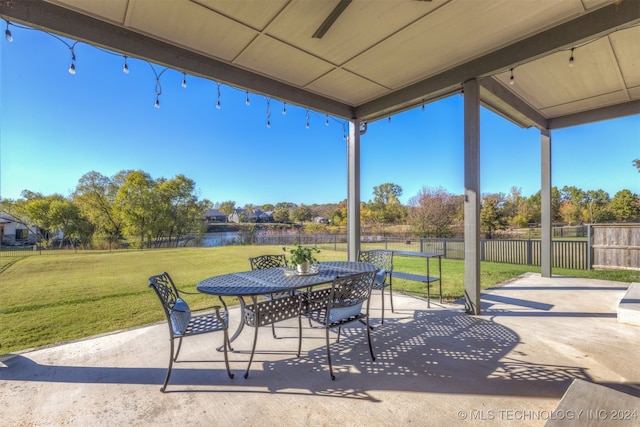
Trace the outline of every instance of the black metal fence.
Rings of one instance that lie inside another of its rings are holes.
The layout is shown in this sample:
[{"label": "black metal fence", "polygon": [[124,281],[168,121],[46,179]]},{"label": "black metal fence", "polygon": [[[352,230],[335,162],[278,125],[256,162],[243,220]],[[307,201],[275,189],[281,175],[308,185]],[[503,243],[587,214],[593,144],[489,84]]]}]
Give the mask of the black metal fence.
[{"label": "black metal fence", "polygon": [[[541,241],[536,239],[480,239],[480,261],[541,266]],[[381,249],[439,253],[447,259],[464,259],[464,239],[433,238],[405,239],[373,236],[375,237],[361,237],[361,249]],[[553,267],[571,269],[589,269],[589,244],[587,240],[577,240],[575,241],[552,241]],[[291,245],[295,242],[302,245],[312,245],[331,250],[347,250],[347,235],[281,235],[259,236],[255,239],[258,245]]]},{"label": "black metal fence", "polygon": [[[411,239],[407,238],[393,238],[381,236],[362,236],[361,241],[361,249],[382,249],[438,253],[442,254],[447,259],[464,259],[464,239],[434,238]],[[480,257],[481,261],[539,266],[541,262],[541,241],[536,239],[480,239]],[[330,234],[283,234],[241,235],[237,238],[221,238],[220,242],[214,246],[233,244],[246,244],[291,246],[295,243],[302,245],[310,245],[330,250],[347,251],[347,236]],[[553,267],[572,269],[589,269],[589,242],[585,240],[568,241],[552,240]],[[75,253],[79,250],[63,249],[41,249],[37,247],[2,247],[0,251],[0,256],[14,257],[47,254]]]}]

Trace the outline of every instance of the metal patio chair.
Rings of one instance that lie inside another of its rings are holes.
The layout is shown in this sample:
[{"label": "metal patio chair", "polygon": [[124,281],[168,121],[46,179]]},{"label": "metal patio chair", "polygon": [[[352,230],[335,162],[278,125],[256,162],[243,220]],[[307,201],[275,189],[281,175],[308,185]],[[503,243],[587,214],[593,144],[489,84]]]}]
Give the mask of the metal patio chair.
[{"label": "metal patio chair", "polygon": [[[282,267],[286,267],[287,263],[286,258],[284,254],[277,255],[263,255],[249,258],[250,265],[252,270],[266,269],[271,268]],[[263,295],[264,298],[271,299],[275,299],[285,297],[291,295],[291,293],[274,293]],[[275,326],[272,322],[272,333],[274,338],[277,338]]]},{"label": "metal patio chair", "polygon": [[358,261],[364,262],[368,262],[377,266],[379,270],[374,280],[373,289],[381,291],[382,303],[382,316],[381,323],[384,324],[384,318],[385,300],[384,296],[385,288],[389,289],[390,304],[392,313],[394,312],[393,303],[392,278],[393,262],[393,251],[376,249],[374,250],[360,251],[358,254]]},{"label": "metal patio chair", "polygon": [[[325,327],[327,355],[331,379],[336,380],[333,371],[330,347],[329,330],[338,328],[338,334],[336,342],[340,341],[341,327],[356,322],[362,322],[365,326],[371,358],[375,361],[368,318],[371,292],[376,271],[335,278],[327,292],[315,292],[317,299],[313,299],[313,294],[308,295],[310,305],[314,307],[323,307],[309,312],[310,318]],[[366,304],[363,311],[363,305],[366,301]]]},{"label": "metal patio chair", "polygon": [[[170,342],[170,357],[168,369],[164,383],[160,390],[165,391],[171,375],[173,363],[177,361],[183,338],[213,332],[223,332],[224,359],[228,377],[233,379],[234,375],[230,370],[228,359],[228,348],[230,349],[228,333],[228,312],[223,300],[224,311],[219,305],[196,310],[191,310],[186,302],[182,297],[183,294],[196,294],[179,290],[175,285],[168,273],[164,273],[149,277],[149,287],[153,288],[161,303],[169,326]],[[178,340],[178,344],[174,354],[174,340]]]},{"label": "metal patio chair", "polygon": [[252,303],[244,305],[243,314],[245,325],[250,326],[255,328],[254,339],[250,358],[244,378],[248,378],[250,367],[252,363],[255,352],[258,335],[258,328],[261,326],[272,325],[277,322],[292,318],[298,316],[298,345],[297,356],[300,357],[302,334],[301,314],[302,300],[302,295],[295,293],[277,298],[258,301],[256,297],[252,297]]}]

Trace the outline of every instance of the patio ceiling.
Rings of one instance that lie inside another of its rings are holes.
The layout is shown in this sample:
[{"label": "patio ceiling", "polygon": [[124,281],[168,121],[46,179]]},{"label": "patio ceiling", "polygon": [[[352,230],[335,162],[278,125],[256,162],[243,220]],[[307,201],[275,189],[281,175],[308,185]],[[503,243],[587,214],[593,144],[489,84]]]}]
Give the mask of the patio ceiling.
[{"label": "patio ceiling", "polygon": [[[38,1],[0,0],[0,16],[13,22],[21,23],[210,79],[346,119],[372,121],[461,91],[463,81],[480,78],[482,104],[521,126],[551,129],[621,116],[640,113],[640,0],[521,0],[314,0],[64,0]],[[573,47],[574,67],[568,67]],[[512,68],[515,84],[509,84]]]}]

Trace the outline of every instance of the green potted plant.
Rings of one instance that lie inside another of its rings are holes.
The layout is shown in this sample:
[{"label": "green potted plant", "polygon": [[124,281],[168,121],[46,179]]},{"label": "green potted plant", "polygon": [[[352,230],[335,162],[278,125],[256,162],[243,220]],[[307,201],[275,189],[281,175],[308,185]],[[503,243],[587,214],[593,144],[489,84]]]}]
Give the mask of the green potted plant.
[{"label": "green potted plant", "polygon": [[[314,256],[314,253],[318,253],[321,251],[314,247],[309,247],[301,246],[295,243],[293,249],[289,249],[290,258],[289,259],[291,265],[296,267],[299,273],[306,274],[308,270],[309,265],[319,262]],[[287,253],[287,248],[283,246],[283,251]]]}]

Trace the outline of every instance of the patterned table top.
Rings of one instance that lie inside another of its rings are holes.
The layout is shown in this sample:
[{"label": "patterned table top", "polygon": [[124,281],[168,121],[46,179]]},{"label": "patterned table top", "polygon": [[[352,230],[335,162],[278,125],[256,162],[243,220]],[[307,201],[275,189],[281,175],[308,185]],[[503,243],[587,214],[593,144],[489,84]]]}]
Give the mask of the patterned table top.
[{"label": "patterned table top", "polygon": [[285,268],[281,267],[228,274],[207,278],[198,283],[197,290],[203,293],[222,296],[248,296],[283,292],[331,282],[337,277],[369,271],[374,271],[378,269],[374,264],[358,262],[334,261],[332,262],[322,262],[318,264],[319,270],[318,274],[305,276],[291,275],[285,275]]}]

